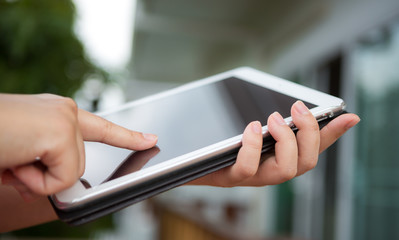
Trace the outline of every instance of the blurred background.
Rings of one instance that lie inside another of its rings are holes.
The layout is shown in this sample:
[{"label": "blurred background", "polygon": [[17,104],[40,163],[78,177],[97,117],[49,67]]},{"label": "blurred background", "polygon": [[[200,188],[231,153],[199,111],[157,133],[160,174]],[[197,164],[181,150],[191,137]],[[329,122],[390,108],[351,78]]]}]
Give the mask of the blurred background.
[{"label": "blurred background", "polygon": [[[180,187],[81,227],[73,227],[57,222],[0,235],[0,239],[67,238],[116,239],[319,239],[333,240],[354,239],[399,239],[399,131],[395,124],[399,116],[399,12],[399,0],[299,0],[295,1],[239,0],[122,0],[118,1],[104,0],[58,0],[0,0],[0,92],[21,93],[36,93],[47,92],[73,97],[81,108],[91,111],[99,111],[192,81],[241,66],[249,66],[343,98],[347,102],[348,110],[359,114],[363,121],[320,157],[319,165],[311,172],[278,186],[227,189],[189,186]],[[5,217],[0,215],[0,221],[5,221]]]}]

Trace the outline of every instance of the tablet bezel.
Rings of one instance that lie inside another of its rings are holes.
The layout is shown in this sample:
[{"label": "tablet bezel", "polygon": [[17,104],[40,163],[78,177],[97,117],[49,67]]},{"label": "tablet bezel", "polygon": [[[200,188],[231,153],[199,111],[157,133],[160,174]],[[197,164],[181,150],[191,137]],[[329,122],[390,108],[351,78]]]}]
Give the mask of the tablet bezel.
[{"label": "tablet bezel", "polygon": [[[68,189],[56,194],[51,197],[53,204],[60,209],[72,209],[81,205],[127,188],[136,184],[140,184],[168,173],[181,169],[231,150],[240,147],[241,143],[242,134],[236,136],[217,143],[166,161],[161,163],[101,184],[91,188],[86,189],[79,180],[75,185]],[[108,115],[153,101],[208,84],[223,80],[231,77],[235,77],[289,96],[317,105],[317,107],[310,109],[313,115],[319,120],[334,116],[334,114],[344,109],[345,105],[343,100],[316,90],[273,76],[249,67],[242,67],[236,69],[186,84],[182,86],[128,103],[121,106],[110,111],[96,113],[106,119]],[[262,131],[264,136],[268,136],[267,126],[263,126]],[[285,119],[288,125],[293,126],[291,116]],[[134,129],[139,131],[141,129]]]}]

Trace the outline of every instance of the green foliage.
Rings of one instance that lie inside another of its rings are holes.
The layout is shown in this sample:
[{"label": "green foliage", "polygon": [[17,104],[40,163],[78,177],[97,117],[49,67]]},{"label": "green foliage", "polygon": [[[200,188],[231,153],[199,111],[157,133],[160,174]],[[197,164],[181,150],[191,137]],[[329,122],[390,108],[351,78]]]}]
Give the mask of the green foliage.
[{"label": "green foliage", "polygon": [[[81,43],[74,33],[75,8],[71,0],[18,0],[10,1],[0,0],[0,93],[52,93],[67,96],[72,96],[78,90],[89,75],[94,74],[107,80],[108,76],[104,71],[96,67],[85,58],[84,49]],[[72,237],[87,238],[94,233],[101,230],[114,228],[111,215],[110,215],[91,223],[80,227],[70,227],[63,223],[58,221],[14,232],[10,235],[25,236],[58,237]]]},{"label": "green foliage", "polygon": [[52,93],[71,97],[75,91],[80,88],[87,76],[94,73],[106,79],[107,75],[101,70],[96,67],[85,58],[83,46],[74,33],[75,8],[71,0],[26,0],[8,1],[0,0],[0,92],[19,93]]}]

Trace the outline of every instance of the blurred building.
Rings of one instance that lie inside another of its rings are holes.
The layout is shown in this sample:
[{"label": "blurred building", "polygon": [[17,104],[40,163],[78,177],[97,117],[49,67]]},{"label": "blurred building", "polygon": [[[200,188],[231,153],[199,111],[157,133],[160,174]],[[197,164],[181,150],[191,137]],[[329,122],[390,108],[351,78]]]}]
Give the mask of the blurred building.
[{"label": "blurred building", "polygon": [[[216,189],[201,187],[182,187],[162,195],[158,199],[166,212],[170,207],[187,222],[191,221],[189,216],[198,214],[198,205],[204,216],[198,225],[207,227],[206,220],[216,226],[229,223],[224,217],[233,211],[240,232],[252,237],[263,238],[282,236],[298,239],[399,239],[399,207],[399,161],[398,157],[399,141],[399,131],[395,126],[396,118],[399,114],[399,53],[399,1],[395,0],[301,0],[297,1],[225,0],[214,1],[172,0],[137,0],[132,53],[130,68],[132,80],[126,83],[125,91],[128,101],[133,99],[240,66],[250,66],[344,98],[348,105],[348,110],[359,114],[362,122],[322,156],[316,169],[287,183],[278,186],[259,188]],[[179,210],[189,202],[193,203],[191,214]]]}]

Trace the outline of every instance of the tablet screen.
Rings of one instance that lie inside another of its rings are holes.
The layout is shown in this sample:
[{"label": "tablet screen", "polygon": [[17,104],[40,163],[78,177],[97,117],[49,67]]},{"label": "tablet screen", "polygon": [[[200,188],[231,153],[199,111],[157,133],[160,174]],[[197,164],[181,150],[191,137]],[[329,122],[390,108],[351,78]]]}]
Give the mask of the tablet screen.
[{"label": "tablet screen", "polygon": [[[266,125],[268,116],[277,110],[283,117],[290,117],[290,107],[297,99],[236,78],[230,78],[215,82],[143,103],[106,116],[108,120],[132,130],[159,135],[157,147],[144,151],[138,152],[114,147],[99,143],[85,142],[86,158],[86,170],[83,176],[86,187],[92,187],[116,178],[199,149],[235,136],[242,134],[247,124],[255,120],[261,121],[262,125]],[[305,102],[310,109],[316,106]]]}]

